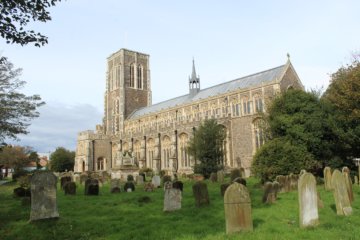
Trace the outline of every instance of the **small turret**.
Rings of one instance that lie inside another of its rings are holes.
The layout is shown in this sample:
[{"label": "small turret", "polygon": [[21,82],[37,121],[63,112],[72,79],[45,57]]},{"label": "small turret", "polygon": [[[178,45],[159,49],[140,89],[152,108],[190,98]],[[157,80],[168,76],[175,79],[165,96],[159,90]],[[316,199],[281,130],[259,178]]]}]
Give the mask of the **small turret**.
[{"label": "small turret", "polygon": [[192,73],[190,78],[189,76],[189,94],[192,96],[197,94],[200,90],[200,80],[199,76],[196,76],[196,73],[194,59],[193,60]]}]

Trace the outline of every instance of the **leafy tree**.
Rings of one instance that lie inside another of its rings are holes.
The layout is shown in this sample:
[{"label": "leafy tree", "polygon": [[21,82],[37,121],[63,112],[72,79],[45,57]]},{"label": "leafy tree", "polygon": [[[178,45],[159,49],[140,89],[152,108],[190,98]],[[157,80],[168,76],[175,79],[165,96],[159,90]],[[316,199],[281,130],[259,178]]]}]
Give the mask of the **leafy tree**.
[{"label": "leafy tree", "polygon": [[226,132],[223,126],[217,124],[216,120],[213,119],[209,120],[205,120],[199,127],[195,132],[193,137],[190,140],[188,146],[188,153],[201,163],[195,165],[194,172],[203,174],[207,179],[211,173],[216,171],[222,168],[223,164],[223,158],[224,152],[223,143],[226,136]]},{"label": "leafy tree", "polygon": [[[28,156],[30,149],[31,148],[19,146],[13,146],[9,145],[7,146],[3,146],[0,150],[0,168],[5,168],[6,170],[9,168],[13,168],[15,172],[15,174],[20,175],[19,172],[24,172],[23,168],[30,162]],[[7,176],[7,172],[6,171],[5,176]]]},{"label": "leafy tree", "polygon": [[58,147],[50,156],[50,169],[57,172],[63,172],[67,170],[69,170],[67,171],[73,170],[74,166],[75,153],[74,151],[70,151],[62,147]]},{"label": "leafy tree", "polygon": [[54,5],[61,0],[20,0],[2,0],[0,3],[0,33],[2,38],[6,39],[6,43],[14,43],[22,45],[25,45],[29,43],[34,43],[34,45],[39,47],[48,43],[47,37],[40,33],[36,33],[32,30],[25,30],[24,28],[32,21],[46,22],[51,20],[50,13],[46,10],[50,7]]},{"label": "leafy tree", "polygon": [[332,109],[330,105],[320,99],[319,94],[315,92],[305,92],[301,90],[289,90],[273,100],[268,109],[268,114],[264,117],[266,122],[268,140],[260,149],[254,157],[254,172],[264,180],[272,180],[276,175],[299,171],[301,169],[305,169],[319,175],[323,166],[337,167],[342,164],[337,150],[342,147],[338,143],[339,139],[337,123],[332,115]]},{"label": "leafy tree", "polygon": [[38,156],[37,152],[32,151],[29,155],[29,157],[28,157],[30,162],[35,162],[36,164],[36,168],[39,169],[41,168],[39,154]]},{"label": "leafy tree", "polygon": [[16,134],[28,134],[27,128],[30,124],[30,120],[39,116],[37,108],[44,104],[39,95],[26,96],[18,91],[24,86],[26,82],[19,79],[21,73],[21,69],[15,69],[12,63],[8,61],[6,57],[1,57],[0,60],[0,143],[4,142],[5,138],[17,139]]},{"label": "leafy tree", "polygon": [[341,142],[344,146],[343,153],[343,157],[348,159],[349,163],[353,157],[360,157],[360,66],[359,55],[354,57],[353,63],[340,68],[337,72],[331,75],[331,82],[323,97],[324,100],[329,102],[334,107],[334,116],[338,124],[340,130]]}]

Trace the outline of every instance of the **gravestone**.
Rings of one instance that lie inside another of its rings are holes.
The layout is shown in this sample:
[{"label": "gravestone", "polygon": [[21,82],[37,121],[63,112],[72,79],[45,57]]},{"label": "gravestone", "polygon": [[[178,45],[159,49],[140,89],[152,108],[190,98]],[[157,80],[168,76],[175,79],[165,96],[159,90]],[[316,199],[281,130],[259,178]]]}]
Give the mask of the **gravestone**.
[{"label": "gravestone", "polygon": [[299,174],[299,177],[305,173],[308,172],[304,169],[302,169]]},{"label": "gravestone", "polygon": [[290,176],[288,175],[286,175],[285,178],[284,184],[284,188],[285,192],[290,192],[291,190]]},{"label": "gravestone", "polygon": [[59,214],[57,208],[56,188],[57,184],[57,177],[51,172],[45,171],[35,172],[31,179],[31,204],[30,221],[34,221],[42,219],[53,218],[58,218]]},{"label": "gravestone", "polygon": [[345,181],[348,195],[349,195],[350,204],[354,201],[354,197],[353,193],[352,184],[350,173],[350,171],[348,167],[344,167],[343,166],[342,171]]},{"label": "gravestone", "polygon": [[131,192],[135,191],[135,184],[131,181],[129,181],[125,183],[124,186],[124,191],[127,192]]},{"label": "gravestone", "polygon": [[174,181],[172,184],[174,189],[179,189],[182,193],[183,191],[183,182],[182,182],[178,180]]},{"label": "gravestone", "polygon": [[342,173],[338,170],[334,170],[332,174],[331,183],[331,185],[333,189],[333,193],[335,201],[336,207],[337,215],[343,215],[347,216],[352,214],[352,209],[347,191],[347,189],[344,177]]},{"label": "gravestone", "polygon": [[221,183],[225,182],[224,181],[224,172],[221,170],[217,172],[217,181]]},{"label": "gravestone", "polygon": [[217,182],[217,173],[211,173],[210,176],[210,181],[213,183]]},{"label": "gravestone", "polygon": [[223,197],[227,188],[232,184],[229,183],[223,183],[225,184],[221,184],[220,189],[221,196]]},{"label": "gravestone", "polygon": [[152,181],[152,183],[156,189],[157,188],[160,187],[161,183],[160,176],[156,175],[157,176],[153,176]]},{"label": "gravestone", "polygon": [[299,221],[300,227],[306,227],[315,226],[319,223],[318,206],[318,196],[316,188],[316,180],[314,176],[310,173],[304,173],[299,180],[298,188],[299,210]]},{"label": "gravestone", "polygon": [[75,182],[66,182],[64,185],[64,189],[65,195],[75,195],[76,193],[76,186]]},{"label": "gravestone", "polygon": [[275,189],[272,182],[266,182],[264,185],[264,193],[262,198],[262,202],[264,203],[268,203],[270,204],[275,202],[276,200],[276,196]]},{"label": "gravestone", "polygon": [[144,177],[142,175],[138,175],[137,177],[136,175],[136,183],[139,185],[143,185],[144,183]]},{"label": "gravestone", "polygon": [[277,198],[277,196],[280,190],[280,184],[276,181],[274,181],[273,184],[273,188],[275,196],[275,201]]},{"label": "gravestone", "polygon": [[196,207],[204,206],[205,205],[209,205],[209,198],[208,191],[206,183],[202,182],[203,181],[198,181],[192,186],[193,194],[195,199],[195,203]]},{"label": "gravestone", "polygon": [[111,179],[110,184],[110,192],[113,193],[119,193],[121,192],[120,179]]},{"label": "gravestone", "polygon": [[358,176],[354,176],[354,183],[355,185],[359,185],[359,183]]},{"label": "gravestone", "polygon": [[61,188],[64,189],[64,185],[68,182],[71,182],[72,180],[70,176],[62,176],[60,179],[61,184]]},{"label": "gravestone", "polygon": [[244,185],[235,182],[229,186],[226,191],[224,197],[224,204],[226,227],[226,233],[228,234],[241,231],[253,231],[253,226],[251,212],[251,201],[249,193],[247,189]]},{"label": "gravestone", "polygon": [[175,211],[181,209],[182,192],[178,189],[172,187],[172,183],[170,182],[166,182],[164,185],[165,190],[164,197],[164,206],[163,211],[168,212]]},{"label": "gravestone", "polygon": [[237,178],[232,181],[235,182],[236,182],[241,184],[245,186],[247,185],[245,184],[247,184],[245,179],[240,177]]},{"label": "gravestone", "polygon": [[153,192],[155,188],[155,187],[152,183],[148,182],[150,183],[145,183],[144,186],[144,191],[149,192]]},{"label": "gravestone", "polygon": [[236,178],[240,178],[242,177],[240,169],[233,169],[232,171],[231,169],[230,176],[230,181],[233,182]]},{"label": "gravestone", "polygon": [[290,185],[290,190],[296,190],[298,186],[298,175],[292,173],[289,175]]},{"label": "gravestone", "polygon": [[331,168],[329,167],[325,167],[323,171],[324,178],[324,182],[325,190],[330,191],[328,190],[332,190],[331,181]]},{"label": "gravestone", "polygon": [[92,179],[90,178],[85,181],[85,195],[99,195],[99,181],[96,179]]},{"label": "gravestone", "polygon": [[285,176],[281,175],[277,175],[279,176],[276,176],[275,180],[279,183],[280,187],[279,192],[285,192]]}]

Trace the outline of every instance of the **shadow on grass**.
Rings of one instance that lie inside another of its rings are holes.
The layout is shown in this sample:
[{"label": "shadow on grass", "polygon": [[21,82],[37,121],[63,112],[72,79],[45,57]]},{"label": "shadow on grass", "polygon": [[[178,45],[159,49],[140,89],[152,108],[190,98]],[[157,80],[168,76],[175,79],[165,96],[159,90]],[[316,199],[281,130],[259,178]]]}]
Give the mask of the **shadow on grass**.
[{"label": "shadow on grass", "polygon": [[261,219],[257,219],[257,218],[253,220],[253,224],[254,228],[256,228],[263,224],[265,221]]},{"label": "shadow on grass", "polygon": [[335,204],[331,204],[330,207],[336,214],[336,205]]}]

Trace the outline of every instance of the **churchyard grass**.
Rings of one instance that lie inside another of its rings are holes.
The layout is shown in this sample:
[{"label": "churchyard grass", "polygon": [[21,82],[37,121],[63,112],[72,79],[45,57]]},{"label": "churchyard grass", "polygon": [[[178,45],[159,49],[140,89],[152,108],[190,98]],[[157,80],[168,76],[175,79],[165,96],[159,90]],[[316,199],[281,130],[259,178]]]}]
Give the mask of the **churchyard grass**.
[{"label": "churchyard grass", "polygon": [[[353,214],[347,217],[337,216],[332,192],[324,190],[324,185],[318,185],[318,190],[324,203],[324,208],[319,209],[319,225],[313,228],[305,229],[299,228],[298,200],[297,191],[286,193],[280,193],[277,201],[271,205],[262,203],[263,190],[256,179],[251,178],[247,180],[252,202],[252,215],[254,231],[229,235],[225,235],[225,223],[223,199],[220,194],[220,183],[212,183],[207,180],[210,200],[210,205],[199,208],[195,207],[195,203],[192,193],[192,187],[193,181],[184,180],[184,190],[181,210],[169,213],[163,213],[163,189],[157,189],[153,192],[144,192],[141,186],[137,186],[135,192],[127,193],[111,194],[109,184],[100,187],[100,196],[84,196],[84,187],[78,184],[76,196],[65,195],[58,185],[57,195],[60,218],[56,220],[45,220],[29,224],[30,205],[22,205],[20,198],[13,198],[12,191],[17,185],[11,184],[0,185],[0,239],[34,239],[38,240],[45,239],[153,239],[186,239],[190,240],[195,239],[297,239],[359,239],[360,233],[360,186],[353,186],[354,191]],[[139,198],[149,196],[151,201],[147,203],[138,202]]]}]

